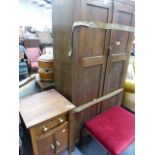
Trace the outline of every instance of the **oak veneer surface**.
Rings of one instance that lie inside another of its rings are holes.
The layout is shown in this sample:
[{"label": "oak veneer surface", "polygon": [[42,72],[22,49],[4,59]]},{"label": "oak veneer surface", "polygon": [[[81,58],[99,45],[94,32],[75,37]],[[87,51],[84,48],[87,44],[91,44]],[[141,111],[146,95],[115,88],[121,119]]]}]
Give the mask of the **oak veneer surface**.
[{"label": "oak veneer surface", "polygon": [[[134,37],[133,33],[116,30],[105,30],[88,28],[83,26],[75,28],[72,33],[72,26],[75,21],[89,21],[119,24],[134,27],[134,16],[135,9],[133,0],[53,0],[53,11],[52,15],[53,25],[53,41],[54,63],[54,74],[55,88],[60,92],[77,107],[84,105],[84,104],[119,89],[123,87],[132,43]],[[83,123],[87,120],[91,118],[114,105],[120,105],[122,101],[122,97],[123,93],[122,92],[110,98],[81,112],[76,114],[75,119],[75,128],[77,132],[75,131],[76,137],[80,137],[77,134]],[[72,55],[69,57],[70,49],[72,49]]]},{"label": "oak veneer surface", "polygon": [[53,89],[51,90],[46,91],[33,95],[20,99],[20,106],[19,104],[20,113],[24,121],[27,128],[29,128],[47,120],[62,114],[74,108],[75,106],[71,104],[68,100],[55,90]]}]

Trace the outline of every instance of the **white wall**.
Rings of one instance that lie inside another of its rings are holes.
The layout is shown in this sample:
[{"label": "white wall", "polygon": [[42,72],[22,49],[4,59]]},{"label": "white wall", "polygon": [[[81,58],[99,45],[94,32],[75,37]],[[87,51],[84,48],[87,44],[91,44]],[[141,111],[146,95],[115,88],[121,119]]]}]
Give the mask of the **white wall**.
[{"label": "white wall", "polygon": [[19,3],[19,25],[22,26],[32,26],[38,30],[42,31],[43,30],[44,30],[46,26],[47,26],[47,27],[52,29],[52,9],[46,9],[42,7],[40,7],[27,0],[20,0]]}]

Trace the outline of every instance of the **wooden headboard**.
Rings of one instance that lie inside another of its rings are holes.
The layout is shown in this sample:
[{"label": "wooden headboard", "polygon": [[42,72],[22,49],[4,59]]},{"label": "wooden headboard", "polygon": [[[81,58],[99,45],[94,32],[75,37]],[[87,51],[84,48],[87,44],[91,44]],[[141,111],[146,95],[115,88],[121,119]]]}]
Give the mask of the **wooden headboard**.
[{"label": "wooden headboard", "polygon": [[24,44],[25,48],[38,47],[40,47],[39,40],[37,39],[26,39],[25,41],[24,39]]}]

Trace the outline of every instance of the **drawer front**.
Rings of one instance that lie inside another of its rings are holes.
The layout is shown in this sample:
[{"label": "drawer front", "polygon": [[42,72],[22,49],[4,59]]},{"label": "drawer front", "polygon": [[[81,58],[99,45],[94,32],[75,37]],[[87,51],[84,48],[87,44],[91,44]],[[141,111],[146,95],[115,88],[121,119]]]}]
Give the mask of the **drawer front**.
[{"label": "drawer front", "polygon": [[59,128],[55,130],[55,140],[56,154],[60,154],[62,151],[68,147],[68,122],[65,123],[59,127],[57,127]]},{"label": "drawer front", "polygon": [[42,123],[33,128],[33,130],[34,134],[38,136],[42,134],[47,132],[57,126],[60,125],[66,121],[67,121],[67,115],[62,115],[58,117],[53,120],[51,120],[47,122]]},{"label": "drawer front", "polygon": [[44,134],[41,135],[36,138],[37,142],[38,155],[54,155],[55,153],[55,147],[53,139],[54,140],[53,136],[54,137],[53,131],[49,131],[48,133]]}]

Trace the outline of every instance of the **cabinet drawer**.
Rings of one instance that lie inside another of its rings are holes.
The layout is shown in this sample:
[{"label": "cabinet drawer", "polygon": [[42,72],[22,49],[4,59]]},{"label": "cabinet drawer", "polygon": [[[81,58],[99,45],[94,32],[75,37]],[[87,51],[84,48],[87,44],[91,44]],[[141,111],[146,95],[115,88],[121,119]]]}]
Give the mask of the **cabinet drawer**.
[{"label": "cabinet drawer", "polygon": [[55,130],[55,135],[54,133],[55,139],[55,144],[56,150],[56,154],[59,154],[68,147],[68,122],[67,122],[63,124]]},{"label": "cabinet drawer", "polygon": [[53,128],[65,122],[66,120],[67,122],[67,115],[62,115],[54,119],[40,124],[32,128],[33,132],[35,135],[39,135],[47,132]]}]

